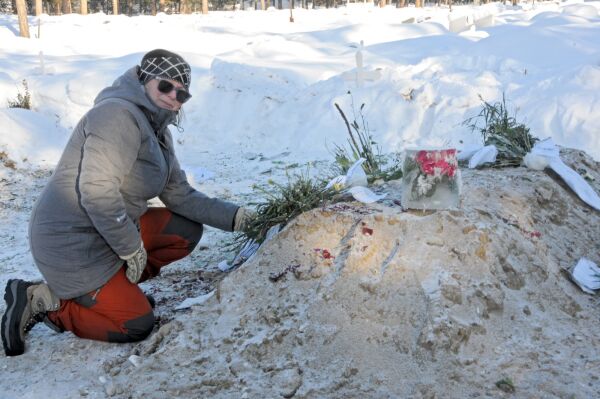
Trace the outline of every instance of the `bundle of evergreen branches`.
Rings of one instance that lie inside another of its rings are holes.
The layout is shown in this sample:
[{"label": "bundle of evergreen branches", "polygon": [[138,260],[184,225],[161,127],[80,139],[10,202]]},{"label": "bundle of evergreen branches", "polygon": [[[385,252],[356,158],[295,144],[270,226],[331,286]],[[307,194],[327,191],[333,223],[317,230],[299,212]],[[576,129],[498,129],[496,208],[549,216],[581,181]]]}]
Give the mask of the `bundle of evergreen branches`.
[{"label": "bundle of evergreen branches", "polygon": [[[502,101],[491,104],[485,101],[479,96],[483,103],[482,108],[479,114],[466,120],[463,124],[468,125],[472,130],[480,133],[483,137],[484,145],[492,145],[496,146],[498,153],[496,161],[492,166],[496,167],[515,166],[521,165],[523,159],[526,154],[531,151],[532,147],[539,140],[530,134],[530,129],[525,125],[516,121],[516,113],[510,117],[506,102],[505,96],[503,92]],[[478,125],[481,119],[483,119],[483,126]]]},{"label": "bundle of evergreen branches", "polygon": [[306,174],[301,173],[288,178],[287,184],[279,184],[269,180],[269,184],[275,189],[269,190],[255,186],[256,190],[260,191],[265,195],[266,199],[258,204],[256,208],[257,214],[243,235],[239,237],[239,243],[243,244],[252,239],[259,243],[264,241],[267,231],[273,226],[278,224],[282,227],[302,213],[334,201],[340,194],[333,188],[326,189],[326,182],[312,179]]},{"label": "bundle of evergreen branches", "polygon": [[336,144],[333,152],[335,159],[335,164],[334,166],[336,174],[345,175],[350,167],[359,159],[363,157],[366,161],[361,165],[367,175],[369,183],[381,178],[385,181],[402,178],[402,169],[399,157],[394,158],[391,167],[385,167],[390,161],[387,156],[382,155],[379,147],[373,139],[366,121],[363,114],[364,102],[359,108],[360,126],[357,120],[357,116],[355,110],[354,101],[350,91],[348,93],[351,97],[351,105],[354,118],[351,124],[339,104],[335,103],[334,104],[345,123],[349,135],[348,142],[350,148],[349,152],[345,147]]}]

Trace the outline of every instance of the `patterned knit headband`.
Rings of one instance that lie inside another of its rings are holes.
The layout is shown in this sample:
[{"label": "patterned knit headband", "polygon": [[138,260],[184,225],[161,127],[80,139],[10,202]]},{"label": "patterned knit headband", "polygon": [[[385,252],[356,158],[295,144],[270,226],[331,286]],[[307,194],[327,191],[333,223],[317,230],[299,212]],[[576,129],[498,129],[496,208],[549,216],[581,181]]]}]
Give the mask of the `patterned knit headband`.
[{"label": "patterned knit headband", "polygon": [[138,73],[139,80],[143,84],[156,77],[167,78],[181,83],[188,90],[191,82],[191,69],[189,65],[183,58],[176,54],[162,49],[156,49],[146,54],[142,59]]}]

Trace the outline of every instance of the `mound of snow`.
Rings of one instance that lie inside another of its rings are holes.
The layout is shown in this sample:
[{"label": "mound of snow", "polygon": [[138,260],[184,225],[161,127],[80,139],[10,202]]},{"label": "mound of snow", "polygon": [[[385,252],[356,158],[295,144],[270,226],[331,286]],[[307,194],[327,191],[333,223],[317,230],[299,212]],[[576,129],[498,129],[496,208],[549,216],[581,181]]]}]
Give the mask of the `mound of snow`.
[{"label": "mound of snow", "polygon": [[[386,186],[389,202],[369,207],[355,203],[338,204],[303,214],[262,247],[251,261],[222,281],[213,297],[176,322],[165,325],[154,338],[134,350],[140,357],[137,368],[117,364],[113,381],[123,393],[134,396],[229,397],[341,398],[502,396],[494,382],[510,378],[519,397],[596,397],[595,371],[600,355],[596,305],[563,275],[584,254],[598,260],[599,213],[588,208],[551,175],[522,168],[496,170],[465,170],[463,202],[459,210],[430,212],[403,212],[390,198],[400,198],[397,183]],[[595,179],[595,190],[600,189],[600,166],[580,151],[563,154],[572,168],[585,168]],[[152,372],[153,379],[142,378]],[[176,373],[171,373],[176,358]]]},{"label": "mound of snow", "polygon": [[562,13],[566,15],[576,16],[586,18],[598,18],[599,16],[598,9],[592,5],[580,4],[572,4],[566,6],[562,8]]},{"label": "mound of snow", "polygon": [[53,166],[58,162],[70,133],[58,126],[53,121],[39,113],[19,108],[10,108],[8,109],[0,109],[0,125],[8,134],[0,136],[0,151],[5,152],[7,157],[17,163],[28,163],[38,166]]}]

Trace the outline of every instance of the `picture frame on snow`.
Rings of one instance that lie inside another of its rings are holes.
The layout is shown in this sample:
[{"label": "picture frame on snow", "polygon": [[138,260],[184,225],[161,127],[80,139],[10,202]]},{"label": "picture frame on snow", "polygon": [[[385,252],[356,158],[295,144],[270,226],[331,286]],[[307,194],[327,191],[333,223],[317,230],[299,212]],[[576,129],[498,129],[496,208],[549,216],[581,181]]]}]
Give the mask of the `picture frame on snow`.
[{"label": "picture frame on snow", "polygon": [[407,209],[431,210],[454,209],[460,207],[461,181],[461,176],[458,164],[456,149],[416,149],[406,150],[403,162],[402,195],[401,205]]}]

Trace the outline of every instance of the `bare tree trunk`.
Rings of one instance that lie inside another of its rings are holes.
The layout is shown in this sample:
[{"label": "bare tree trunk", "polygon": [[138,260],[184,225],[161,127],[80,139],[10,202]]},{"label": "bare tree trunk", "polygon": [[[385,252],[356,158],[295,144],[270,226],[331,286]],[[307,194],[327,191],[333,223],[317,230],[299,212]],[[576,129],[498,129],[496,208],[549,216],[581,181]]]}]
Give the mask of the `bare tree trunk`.
[{"label": "bare tree trunk", "polygon": [[202,0],[202,14],[208,14],[208,0]]},{"label": "bare tree trunk", "polygon": [[118,2],[118,0],[114,0],[112,1],[113,9],[113,15],[118,15],[119,11]]},{"label": "bare tree trunk", "polygon": [[27,6],[25,0],[16,0],[15,3],[17,11],[19,23],[20,36],[28,38],[30,37],[27,16]]},{"label": "bare tree trunk", "polygon": [[52,0],[53,6],[54,15],[61,15],[61,0]]},{"label": "bare tree trunk", "polygon": [[261,4],[261,10],[266,10],[265,4],[265,0],[260,0]]},{"label": "bare tree trunk", "polygon": [[191,6],[190,8],[189,0],[182,0],[182,8],[181,12],[184,14],[190,14],[191,12]]},{"label": "bare tree trunk", "polygon": [[[164,12],[165,10],[165,0],[159,0],[159,10],[157,11],[161,12]],[[204,3],[204,0],[203,1]]]},{"label": "bare tree trunk", "polygon": [[278,8],[279,10],[283,9],[283,7],[282,0],[278,0]]},{"label": "bare tree trunk", "polygon": [[80,7],[80,11],[81,15],[87,15],[88,13],[88,5],[87,0],[81,0]]},{"label": "bare tree trunk", "polygon": [[71,1],[69,0],[62,0],[62,14],[69,14],[72,12]]},{"label": "bare tree trunk", "polygon": [[154,17],[157,13],[156,1],[155,0],[151,0],[151,13]]},{"label": "bare tree trunk", "polygon": [[512,0],[512,5],[515,6],[517,5],[517,0]]},{"label": "bare tree trunk", "polygon": [[35,0],[35,15],[38,16],[43,12],[42,5],[42,0]]}]

